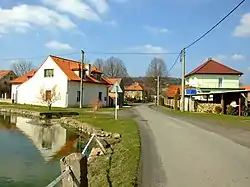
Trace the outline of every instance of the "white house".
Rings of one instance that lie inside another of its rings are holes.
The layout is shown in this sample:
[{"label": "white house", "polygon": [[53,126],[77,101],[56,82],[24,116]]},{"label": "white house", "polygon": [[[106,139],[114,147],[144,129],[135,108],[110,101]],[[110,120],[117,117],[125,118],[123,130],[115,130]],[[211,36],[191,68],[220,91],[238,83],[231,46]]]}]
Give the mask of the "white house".
[{"label": "white house", "polygon": [[83,69],[83,98],[82,105],[90,105],[93,99],[99,99],[104,106],[108,106],[108,87],[110,84],[102,75],[101,71],[95,67],[89,64],[85,64],[83,68],[81,68],[81,63],[76,61],[50,55],[47,58],[38,70],[33,70],[26,74],[11,81],[12,85],[12,99],[17,103],[22,104],[45,105],[42,98],[56,98],[52,106],[59,107],[78,107],[80,104],[80,95],[81,69]]}]

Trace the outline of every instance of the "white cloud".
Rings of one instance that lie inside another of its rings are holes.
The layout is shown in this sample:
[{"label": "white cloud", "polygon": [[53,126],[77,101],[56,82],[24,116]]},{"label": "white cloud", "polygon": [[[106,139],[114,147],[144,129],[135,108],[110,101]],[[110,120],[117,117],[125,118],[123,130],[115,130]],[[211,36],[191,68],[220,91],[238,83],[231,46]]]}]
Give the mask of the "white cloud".
[{"label": "white cloud", "polygon": [[245,56],[241,54],[226,55],[221,54],[216,56],[215,55],[214,59],[221,60],[221,61],[226,60],[241,61],[242,61],[246,60],[246,56]]},{"label": "white cloud", "polygon": [[104,22],[107,26],[108,25],[114,26],[118,24],[117,23],[115,20],[112,20]]},{"label": "white cloud", "polygon": [[73,15],[79,18],[94,21],[100,21],[100,17],[99,16],[89,5],[85,3],[80,0],[42,0],[43,4],[53,7],[59,11],[68,13]]},{"label": "white cloud", "polygon": [[33,26],[44,26],[42,27],[47,28],[56,27],[62,29],[70,29],[78,27],[67,17],[68,16],[58,14],[58,13],[54,11],[40,6],[30,5],[22,4],[24,5],[19,5],[14,7],[10,9],[4,9],[0,8],[0,34],[5,34],[13,30],[20,33],[20,32],[23,33],[33,28]]},{"label": "white cloud", "polygon": [[243,15],[240,21],[240,23],[236,28],[234,32],[234,36],[241,37],[250,37],[250,13],[247,13]]},{"label": "white cloud", "polygon": [[138,52],[153,53],[164,53],[168,51],[162,47],[158,46],[154,46],[150,44],[146,44],[146,45],[131,47],[130,50],[138,51]]},{"label": "white cloud", "polygon": [[68,44],[62,43],[54,40],[52,41],[51,41],[44,45],[47,47],[47,48],[55,50],[71,50],[74,48],[72,47]]},{"label": "white cloud", "polygon": [[88,0],[88,1],[92,7],[94,7],[98,12],[102,14],[107,12],[109,10],[109,6],[107,2],[107,0]]},{"label": "white cloud", "polygon": [[154,34],[160,34],[167,33],[170,31],[168,29],[164,28],[160,28],[149,26],[144,26],[145,29]]},{"label": "white cloud", "polygon": [[240,54],[235,54],[231,56],[232,61],[233,60],[238,61],[246,60],[246,57],[244,55]]}]

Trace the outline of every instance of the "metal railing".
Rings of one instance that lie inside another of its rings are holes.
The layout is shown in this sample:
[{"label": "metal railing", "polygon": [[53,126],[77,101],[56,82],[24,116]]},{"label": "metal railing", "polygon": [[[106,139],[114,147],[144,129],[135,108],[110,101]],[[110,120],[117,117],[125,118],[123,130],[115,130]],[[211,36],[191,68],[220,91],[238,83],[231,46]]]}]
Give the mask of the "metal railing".
[{"label": "metal railing", "polygon": [[[71,169],[70,166],[67,166],[65,170],[60,174],[62,175],[60,175],[50,183],[46,186],[49,187],[54,187],[56,185],[66,177],[69,175],[71,175],[73,179],[74,177],[75,179],[74,174]],[[92,141],[95,139],[97,143],[100,147],[104,154],[106,151],[104,147],[97,137],[95,136],[97,135],[93,134],[84,148],[81,154],[82,154],[86,156],[85,154]]]}]

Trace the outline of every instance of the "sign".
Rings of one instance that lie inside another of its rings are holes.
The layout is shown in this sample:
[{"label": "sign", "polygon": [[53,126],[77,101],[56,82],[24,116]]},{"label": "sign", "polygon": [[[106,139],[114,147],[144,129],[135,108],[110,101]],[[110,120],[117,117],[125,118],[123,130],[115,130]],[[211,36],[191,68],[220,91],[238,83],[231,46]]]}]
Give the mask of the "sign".
[{"label": "sign", "polygon": [[186,89],[186,95],[193,95],[197,94],[197,90],[195,89]]},{"label": "sign", "polygon": [[119,93],[122,93],[123,92],[119,84],[118,83],[117,81],[113,86],[112,90],[110,91],[113,93],[117,93],[115,92]]}]

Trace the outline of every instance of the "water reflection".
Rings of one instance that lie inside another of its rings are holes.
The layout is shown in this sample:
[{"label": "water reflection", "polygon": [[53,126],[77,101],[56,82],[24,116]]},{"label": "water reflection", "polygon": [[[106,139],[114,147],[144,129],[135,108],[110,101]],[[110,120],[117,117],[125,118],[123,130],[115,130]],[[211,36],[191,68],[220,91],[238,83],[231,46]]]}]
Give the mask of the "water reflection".
[{"label": "water reflection", "polygon": [[34,122],[27,118],[12,116],[0,115],[0,187],[30,186],[35,187],[45,186],[60,173],[59,159],[73,152],[80,152],[86,143],[88,136],[81,137],[73,131],[67,130],[60,125],[52,125],[42,126],[34,124]]}]

